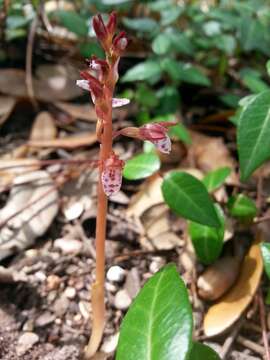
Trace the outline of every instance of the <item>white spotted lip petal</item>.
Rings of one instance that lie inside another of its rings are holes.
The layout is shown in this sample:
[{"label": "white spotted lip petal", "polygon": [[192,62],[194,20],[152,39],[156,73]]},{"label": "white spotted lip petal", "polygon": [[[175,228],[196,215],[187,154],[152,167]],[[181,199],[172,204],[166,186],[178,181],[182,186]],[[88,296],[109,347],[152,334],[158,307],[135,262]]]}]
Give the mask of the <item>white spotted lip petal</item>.
[{"label": "white spotted lip petal", "polygon": [[101,178],[104,192],[108,197],[113,195],[117,193],[120,190],[122,182],[122,168],[116,167],[109,167],[105,168],[101,175]]},{"label": "white spotted lip petal", "polygon": [[157,140],[152,140],[152,142],[160,152],[167,154],[169,154],[171,151],[171,140],[167,134],[164,138]]}]

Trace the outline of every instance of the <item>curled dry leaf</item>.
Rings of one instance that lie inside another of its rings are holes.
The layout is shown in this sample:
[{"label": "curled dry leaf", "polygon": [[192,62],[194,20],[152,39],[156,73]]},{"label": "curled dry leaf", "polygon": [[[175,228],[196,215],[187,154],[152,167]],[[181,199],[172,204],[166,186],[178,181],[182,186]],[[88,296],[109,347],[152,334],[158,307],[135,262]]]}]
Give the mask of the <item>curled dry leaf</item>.
[{"label": "curled dry leaf", "polygon": [[221,297],[235,282],[239,274],[240,259],[230,256],[226,256],[226,257],[218,259],[215,263],[209,266],[199,277],[197,282],[198,292],[200,297],[206,300],[215,300]]},{"label": "curled dry leaf", "polygon": [[25,158],[21,158],[23,159],[13,159],[15,160],[9,159],[1,159],[0,162],[0,192],[4,190],[6,186],[10,185],[15,177],[23,173],[31,172],[39,169],[40,168],[40,164],[39,160],[35,159]]},{"label": "curled dry leaf", "polygon": [[16,99],[13,97],[4,96],[0,96],[0,125],[1,125],[7,120],[13,109],[16,103]]},{"label": "curled dry leaf", "polygon": [[[75,80],[77,77],[74,72],[62,65],[43,65],[38,68],[37,73],[38,78],[33,77],[33,85],[35,97],[39,100],[48,102],[63,101],[70,100],[79,96],[82,94],[82,90],[75,85]],[[1,93],[16,97],[27,98],[28,96],[25,80],[25,72],[22,70],[10,68],[12,69],[4,69],[0,70],[0,91]]]},{"label": "curled dry leaf", "polygon": [[51,140],[57,137],[57,129],[55,125],[54,120],[50,113],[46,111],[44,111],[39,113],[35,119],[34,124],[33,124],[30,136],[30,140],[33,141],[42,141]]},{"label": "curled dry leaf", "polygon": [[189,148],[189,150],[194,158],[195,161],[199,168],[204,172],[208,172],[216,169],[222,167],[230,167],[232,170],[232,172],[227,180],[228,184],[231,180],[236,181],[237,179],[235,172],[233,171],[235,168],[235,162],[229,151],[222,138],[212,137],[207,136],[196,132],[191,132],[192,142]]},{"label": "curled dry leaf", "polygon": [[87,121],[96,122],[96,114],[93,105],[92,107],[89,103],[85,104],[74,104],[63,102],[58,102],[54,104],[60,109],[68,114],[72,117],[76,119],[82,119]]},{"label": "curled dry leaf", "polygon": [[255,241],[248,253],[244,258],[239,277],[235,284],[219,301],[219,302],[210,307],[204,318],[204,331],[207,336],[214,336],[222,333],[238,320],[252,300],[254,295],[255,294],[259,284],[263,269],[263,263],[259,243],[262,239],[261,233],[258,233]]},{"label": "curled dry leaf", "polygon": [[97,140],[96,134],[91,132],[89,133],[85,133],[77,135],[69,136],[63,138],[59,138],[50,140],[41,140],[29,141],[28,144],[33,147],[37,147],[40,148],[44,147],[53,148],[59,148],[72,149],[84,146],[89,146],[95,143]]},{"label": "curled dry leaf", "polygon": [[147,179],[138,193],[132,197],[130,204],[127,210],[127,216],[139,218],[145,211],[154,205],[164,203],[164,201],[161,190],[161,187],[163,180],[159,175],[155,174]]},{"label": "curled dry leaf", "polygon": [[42,235],[46,232],[58,211],[58,192],[55,187],[54,182],[46,171],[38,171],[18,176],[14,179],[12,189],[6,205],[0,210],[0,260],[8,256],[32,245],[37,237]]}]

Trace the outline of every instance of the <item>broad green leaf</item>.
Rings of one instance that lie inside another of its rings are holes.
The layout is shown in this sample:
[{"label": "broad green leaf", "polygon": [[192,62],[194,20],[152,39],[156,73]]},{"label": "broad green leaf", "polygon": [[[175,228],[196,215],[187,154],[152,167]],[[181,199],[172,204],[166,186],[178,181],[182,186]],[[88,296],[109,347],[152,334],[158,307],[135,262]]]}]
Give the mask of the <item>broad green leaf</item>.
[{"label": "broad green leaf", "polygon": [[152,48],[155,53],[159,55],[163,55],[167,53],[170,49],[171,45],[170,36],[169,36],[165,33],[160,33],[155,38],[152,43]]},{"label": "broad green leaf", "polygon": [[270,76],[270,60],[268,60],[266,64],[266,68],[268,76]]},{"label": "broad green leaf", "polygon": [[259,93],[268,89],[269,89],[269,86],[262,80],[259,77],[251,75],[252,74],[247,74],[243,76],[243,82],[246,87],[251,91],[254,93]]},{"label": "broad green leaf", "polygon": [[188,358],[188,360],[221,360],[218,354],[210,347],[204,344],[198,343],[199,342],[194,342],[192,347],[191,352]]},{"label": "broad green leaf", "polygon": [[221,186],[224,182],[231,172],[231,169],[228,167],[224,167],[217,169],[210,172],[204,177],[202,181],[206,187],[209,192],[211,192],[215,190]]},{"label": "broad green leaf", "polygon": [[167,32],[169,33],[165,33],[170,37],[170,41],[172,45],[171,50],[175,51],[178,53],[180,53],[188,55],[193,55],[195,51],[194,47],[190,39],[185,32]]},{"label": "broad green leaf", "polygon": [[127,71],[122,79],[123,82],[125,82],[140,81],[150,79],[153,77],[159,78],[161,74],[161,69],[159,63],[158,63],[154,61],[150,60],[138,64],[133,67]]},{"label": "broad green leaf", "polygon": [[125,26],[130,29],[133,30],[140,32],[148,32],[146,33],[152,32],[158,29],[158,23],[153,19],[145,17],[146,18],[132,18],[134,19],[128,18],[123,18],[122,21]]},{"label": "broad green leaf", "polygon": [[164,26],[168,25],[174,22],[180,16],[183,11],[183,7],[180,6],[180,4],[176,4],[178,5],[168,7],[164,10],[161,13],[161,24]]},{"label": "broad green leaf", "polygon": [[225,220],[223,212],[221,208],[217,204],[215,207],[221,226],[217,228],[206,226],[193,222],[189,223],[189,233],[197,256],[202,263],[208,265],[214,262],[220,255],[223,247],[223,243],[225,227]]},{"label": "broad green leaf", "polygon": [[237,140],[241,174],[241,180],[244,181],[248,179],[254,170],[255,170],[267,160],[270,158],[270,149],[269,145],[270,131],[270,91],[266,91],[259,94],[252,99],[246,106],[242,112],[239,121],[237,129]]},{"label": "broad green leaf", "polygon": [[77,12],[71,11],[60,10],[56,12],[56,13],[60,20],[63,25],[70,31],[80,36],[86,36],[88,33],[88,27],[86,22],[85,19],[80,16]]},{"label": "broad green leaf", "polygon": [[136,100],[139,104],[149,108],[154,107],[157,105],[158,101],[157,96],[155,91],[154,91],[144,83],[140,83],[138,86],[135,96]]},{"label": "broad green leaf", "polygon": [[105,58],[105,56],[104,52],[97,42],[92,42],[90,43],[83,43],[79,45],[80,53],[86,58],[90,57],[93,55],[94,55],[100,58]]},{"label": "broad green leaf", "polygon": [[172,210],[179,215],[187,219],[201,224],[215,227],[219,227],[220,223],[213,203],[203,183],[188,173],[177,171],[172,171],[166,175],[162,185],[162,191],[165,201]]},{"label": "broad green leaf", "polygon": [[264,264],[264,268],[269,280],[270,280],[270,243],[269,243],[264,242],[260,244],[261,250],[262,255]]},{"label": "broad green leaf", "polygon": [[153,276],[144,286],[137,296],[123,320],[120,330],[120,336],[115,360],[186,360],[192,344],[192,329],[193,325],[192,316],[192,312],[186,288],[177,271],[175,265],[169,264]]},{"label": "broad green leaf", "polygon": [[222,102],[226,105],[230,107],[235,108],[237,107],[239,102],[241,98],[237,95],[233,94],[224,94],[226,95],[222,95],[219,97]]},{"label": "broad green leaf", "polygon": [[211,84],[210,80],[209,79],[202,71],[195,67],[190,64],[184,64],[180,63],[180,67],[179,72],[180,70],[179,77],[180,79],[188,83],[200,85],[205,86],[210,86]]},{"label": "broad green leaf", "polygon": [[171,136],[175,136],[184,143],[188,145],[190,145],[192,142],[191,137],[188,131],[184,125],[180,123],[179,123],[176,125],[169,129],[169,135]]},{"label": "broad green leaf", "polygon": [[247,220],[251,219],[256,216],[257,210],[256,205],[252,199],[251,199],[247,196],[243,194],[238,194],[238,195],[230,197],[227,205],[230,213],[232,216],[240,219]]},{"label": "broad green leaf", "polygon": [[145,178],[151,175],[160,169],[160,161],[158,155],[154,153],[145,153],[136,156],[126,162],[123,173],[123,176],[127,179],[132,180],[136,180]]}]

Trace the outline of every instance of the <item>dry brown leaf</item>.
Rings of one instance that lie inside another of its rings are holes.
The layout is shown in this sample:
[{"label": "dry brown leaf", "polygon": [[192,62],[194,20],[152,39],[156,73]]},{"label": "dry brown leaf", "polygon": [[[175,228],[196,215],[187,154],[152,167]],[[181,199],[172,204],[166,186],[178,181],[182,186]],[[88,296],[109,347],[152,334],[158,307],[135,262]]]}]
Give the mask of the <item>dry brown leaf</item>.
[{"label": "dry brown leaf", "polygon": [[42,235],[46,232],[58,211],[58,192],[49,174],[45,171],[38,171],[18,176],[14,179],[12,188],[7,203],[0,211],[0,260],[32,245],[37,237]]},{"label": "dry brown leaf", "polygon": [[72,149],[84,146],[89,146],[93,144],[97,141],[97,138],[95,133],[82,133],[84,134],[75,135],[62,138],[52,139],[53,140],[37,141],[29,141],[28,144],[29,145],[33,147],[37,147],[41,148],[43,147],[58,148]]},{"label": "dry brown leaf", "polygon": [[198,292],[201,298],[212,301],[219,298],[234,284],[239,273],[240,260],[238,258],[230,256],[226,256],[226,257],[218,259],[215,263],[209,266],[199,277],[197,282]]},{"label": "dry brown leaf", "polygon": [[[234,170],[236,165],[234,160],[230,154],[222,138],[212,137],[207,136],[196,132],[191,132],[192,143],[189,149],[195,159],[195,161],[199,168],[204,172],[208,172],[214,170],[218,168],[227,166]],[[232,172],[229,178],[235,180],[236,175]]]},{"label": "dry brown leaf", "polygon": [[[39,77],[38,79],[33,76],[33,85],[35,97],[39,100],[51,102],[60,101],[67,101],[79,96],[83,93],[80,88],[76,86],[75,77],[74,70],[72,76],[70,70],[61,65],[45,65],[38,68],[37,73]],[[22,70],[10,68],[12,69],[4,69],[0,70],[0,92],[16,97],[20,97],[24,98],[28,96],[25,80],[25,72]]]},{"label": "dry brown leaf", "polygon": [[263,263],[259,243],[262,239],[260,233],[258,233],[255,241],[248,253],[244,258],[239,277],[237,281],[231,290],[221,298],[219,302],[210,307],[204,318],[204,331],[207,336],[214,336],[222,333],[238,320],[252,300],[254,295],[255,294],[259,284],[263,269]]},{"label": "dry brown leaf", "polygon": [[4,96],[0,96],[0,125],[1,125],[7,120],[13,109],[16,103],[16,99],[13,97]]},{"label": "dry brown leaf", "polygon": [[31,172],[39,169],[40,167],[40,162],[36,159],[25,158],[21,159],[16,159],[12,160],[6,159],[1,159],[0,162],[0,193],[2,188],[4,189],[7,186],[12,182],[15,177],[23,173]]},{"label": "dry brown leaf", "polygon": [[54,120],[50,113],[45,111],[39,113],[35,119],[34,123],[32,127],[30,137],[30,141],[42,141],[51,140],[57,137],[57,129],[55,125]]},{"label": "dry brown leaf", "polygon": [[138,193],[132,197],[130,204],[127,210],[127,216],[133,216],[139,218],[146,210],[154,205],[159,204],[164,202],[161,190],[161,187],[163,180],[159,175],[154,175],[147,179]]},{"label": "dry brown leaf", "polygon": [[55,105],[60,109],[67,113],[71,116],[77,119],[81,119],[93,122],[96,122],[97,118],[96,119],[96,114],[94,108],[94,107],[89,104],[74,104],[62,102],[56,102]]}]

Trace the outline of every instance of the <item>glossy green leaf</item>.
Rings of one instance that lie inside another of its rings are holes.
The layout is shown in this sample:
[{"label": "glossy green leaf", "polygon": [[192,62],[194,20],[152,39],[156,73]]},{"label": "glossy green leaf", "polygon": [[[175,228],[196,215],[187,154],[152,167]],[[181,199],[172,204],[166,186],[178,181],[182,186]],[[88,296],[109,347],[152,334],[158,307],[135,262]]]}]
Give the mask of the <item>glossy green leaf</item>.
[{"label": "glossy green leaf", "polygon": [[180,123],[177,124],[177,125],[170,128],[169,131],[169,135],[172,136],[176,136],[179,140],[188,145],[190,145],[192,142],[191,137],[188,131],[184,125]]},{"label": "glossy green leaf", "polygon": [[239,194],[235,196],[231,196],[228,202],[228,207],[230,214],[234,217],[245,220],[246,219],[251,219],[256,216],[257,210],[255,202],[247,196],[243,194]]},{"label": "glossy green leaf", "polygon": [[194,342],[192,347],[191,352],[188,358],[188,360],[221,360],[218,354],[210,347],[204,344],[198,343],[199,342]]},{"label": "glossy green leaf", "polygon": [[146,33],[152,32],[158,29],[158,23],[153,19],[145,17],[146,18],[132,18],[134,19],[128,18],[123,18],[122,21],[125,26],[130,29],[133,30],[140,32],[148,32]]},{"label": "glossy green leaf", "polygon": [[265,91],[252,98],[241,113],[237,130],[237,140],[241,174],[241,180],[244,181],[248,179],[254,170],[255,170],[267,160],[270,158],[270,149],[269,145],[270,131],[270,91]]},{"label": "glossy green leaf", "polygon": [[160,169],[160,160],[157,154],[155,153],[145,153],[136,156],[126,162],[123,173],[123,176],[127,179],[132,180],[136,180],[145,178],[151,175]]},{"label": "glossy green leaf", "polygon": [[264,268],[269,280],[270,280],[270,243],[267,243],[265,242],[260,244],[263,260],[264,264]]},{"label": "glossy green leaf", "polygon": [[199,69],[195,67],[190,64],[184,64],[180,63],[179,74],[179,78],[183,81],[193,84],[205,86],[209,86],[212,84],[211,83],[208,77]]},{"label": "glossy green leaf", "polygon": [[120,330],[120,336],[117,349],[116,360],[186,360],[192,344],[192,329],[193,325],[192,316],[192,312],[186,288],[177,271],[175,265],[169,264],[157,273],[148,281],[135,299],[129,310],[123,320]]},{"label": "glossy green leaf", "polygon": [[225,227],[225,220],[223,212],[221,208],[216,204],[216,210],[221,224],[219,228],[217,228],[206,226],[193,222],[189,223],[189,233],[197,256],[201,262],[207,265],[213,263],[220,255],[223,247],[223,243]]},{"label": "glossy green leaf", "polygon": [[60,10],[56,12],[62,24],[70,31],[80,36],[86,36],[88,33],[88,27],[86,22],[85,19],[80,16],[77,12],[71,11]]},{"label": "glossy green leaf", "polygon": [[177,214],[187,219],[201,224],[215,227],[219,227],[220,223],[213,203],[203,183],[188,173],[177,171],[172,171],[166,175],[162,185],[162,191],[165,201],[172,210]]},{"label": "glossy green leaf", "polygon": [[150,60],[138,64],[133,67],[127,71],[122,79],[123,83],[124,82],[140,81],[150,79],[153,77],[157,77],[156,78],[160,77],[161,73],[161,69],[159,63],[158,63],[154,61]]},{"label": "glossy green leaf", "polygon": [[170,49],[171,45],[170,38],[167,34],[163,33],[161,33],[157,35],[157,37],[153,40],[152,44],[152,48],[155,53],[159,55],[163,55],[167,53]]},{"label": "glossy green leaf", "polygon": [[232,170],[228,167],[224,167],[217,169],[210,172],[204,177],[202,181],[206,187],[209,192],[211,192],[215,190],[221,186],[225,181],[228,176],[230,175],[231,171]]}]

